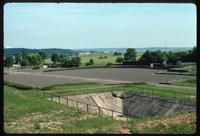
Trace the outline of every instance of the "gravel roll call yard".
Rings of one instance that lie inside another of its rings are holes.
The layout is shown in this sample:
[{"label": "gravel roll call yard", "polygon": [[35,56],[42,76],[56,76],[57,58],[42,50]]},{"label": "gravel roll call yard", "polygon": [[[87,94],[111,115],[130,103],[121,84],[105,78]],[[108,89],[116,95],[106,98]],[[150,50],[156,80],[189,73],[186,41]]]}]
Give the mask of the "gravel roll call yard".
[{"label": "gravel roll call yard", "polygon": [[110,83],[114,84],[123,83],[142,82],[153,83],[165,82],[170,80],[183,79],[188,79],[192,77],[190,76],[178,75],[168,75],[154,74],[159,71],[157,70],[150,69],[134,68],[98,68],[94,69],[82,69],[70,70],[60,71],[39,73],[18,72],[12,72],[12,74],[4,74],[4,80],[6,80],[12,82],[26,85],[36,87],[41,87],[53,85],[57,84],[74,83],[92,82],[99,83]]}]

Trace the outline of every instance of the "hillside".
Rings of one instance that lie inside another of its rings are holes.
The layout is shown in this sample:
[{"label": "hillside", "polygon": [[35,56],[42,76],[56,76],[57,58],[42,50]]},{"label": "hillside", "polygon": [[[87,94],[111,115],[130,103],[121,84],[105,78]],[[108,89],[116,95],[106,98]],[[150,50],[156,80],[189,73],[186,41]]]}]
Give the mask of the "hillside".
[{"label": "hillside", "polygon": [[[26,50],[28,54],[31,53],[36,53],[40,50],[44,51],[47,55],[49,58],[52,54],[56,53],[60,55],[61,54],[69,55],[77,53],[76,52],[76,51],[68,49],[61,49],[55,48],[39,49],[27,49],[26,47],[25,51]],[[4,51],[4,56],[12,56],[18,53],[20,53],[23,48],[5,48]]]},{"label": "hillside", "polygon": [[[179,51],[183,51],[190,50],[193,48],[191,47],[165,47],[167,48],[161,47],[150,47],[146,48],[135,48],[137,52],[145,52],[146,50],[153,51],[159,50],[164,51],[173,51],[171,52]],[[121,52],[125,52],[127,48],[90,48],[92,49],[87,49],[86,51],[101,52],[116,52],[114,51]],[[82,50],[84,50],[83,48]]]}]

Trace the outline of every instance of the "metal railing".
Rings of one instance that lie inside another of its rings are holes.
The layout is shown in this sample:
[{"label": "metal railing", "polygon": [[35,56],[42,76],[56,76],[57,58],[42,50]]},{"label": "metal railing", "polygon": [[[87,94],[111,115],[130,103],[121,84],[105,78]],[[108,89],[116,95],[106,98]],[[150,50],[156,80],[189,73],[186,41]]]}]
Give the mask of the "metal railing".
[{"label": "metal railing", "polygon": [[[177,100],[181,103],[179,104],[185,104],[192,105],[196,106],[196,99],[190,97],[193,96],[195,97],[195,94],[182,92],[176,92],[168,90],[160,89],[149,88],[141,87],[132,86],[128,88],[124,88],[125,92],[127,92],[139,94],[145,96],[149,95],[153,95],[161,97],[164,97],[162,98],[166,100],[168,99],[169,101],[173,101]],[[118,91],[117,87],[115,90],[114,88],[111,90],[115,91],[114,90]],[[161,98],[155,97],[159,99]]]},{"label": "metal railing", "polygon": [[[60,104],[61,103],[61,99],[65,101],[64,103],[68,105],[69,106],[73,107],[80,108],[84,109],[87,113],[92,112],[97,112],[97,114],[102,115],[100,114],[107,115],[109,114],[103,114],[103,110],[105,111],[109,111],[111,117],[114,117],[115,114],[117,118],[117,115],[121,115],[118,117],[123,117],[127,120],[132,117],[139,118],[139,116],[129,115],[131,114],[126,114],[120,111],[118,111],[111,109],[106,108],[91,104],[81,101],[75,99],[69,98],[66,96],[59,95],[48,92],[43,91],[43,99],[48,98],[52,101],[57,98],[57,100]],[[132,93],[139,95],[143,97],[151,97],[153,99],[158,99],[162,101],[164,101],[170,103],[176,103],[185,105],[190,106],[196,106],[196,102],[194,100],[193,102],[189,101],[190,102],[183,100],[178,100],[178,102],[174,99],[172,98],[167,99],[163,99],[160,97],[152,97],[153,94],[155,94],[154,91],[156,89],[152,89],[149,93],[143,92],[143,90],[138,93],[131,91],[130,95]],[[174,93],[175,93],[175,99],[176,97],[177,92],[168,91]],[[182,94],[186,94],[190,95],[192,94],[186,93],[180,93]],[[145,88],[138,87],[136,88],[143,89]],[[70,105],[70,102],[74,102],[74,103]],[[163,94],[165,93],[164,90],[162,90]],[[80,104],[84,105],[86,105],[81,107]],[[48,95],[51,97],[46,97],[46,95]],[[97,109],[95,110],[94,111],[94,106]],[[93,111],[92,109],[91,107],[93,107]]]}]

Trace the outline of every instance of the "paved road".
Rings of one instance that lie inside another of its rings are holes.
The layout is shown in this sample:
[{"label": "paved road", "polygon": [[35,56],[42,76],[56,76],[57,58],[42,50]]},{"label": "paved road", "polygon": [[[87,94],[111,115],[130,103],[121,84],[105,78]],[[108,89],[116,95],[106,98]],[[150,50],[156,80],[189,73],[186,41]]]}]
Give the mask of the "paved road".
[{"label": "paved road", "polygon": [[95,69],[86,69],[70,70],[60,71],[39,73],[18,72],[13,73],[12,71],[10,75],[4,75],[4,79],[10,81],[17,83],[33,86],[42,87],[56,84],[73,83],[93,82],[98,83],[116,84],[121,83],[143,82],[152,83],[166,82],[166,81],[178,79],[187,79],[192,78],[191,76],[175,75],[167,75],[155,74],[156,70],[149,69],[131,68],[97,68]]}]

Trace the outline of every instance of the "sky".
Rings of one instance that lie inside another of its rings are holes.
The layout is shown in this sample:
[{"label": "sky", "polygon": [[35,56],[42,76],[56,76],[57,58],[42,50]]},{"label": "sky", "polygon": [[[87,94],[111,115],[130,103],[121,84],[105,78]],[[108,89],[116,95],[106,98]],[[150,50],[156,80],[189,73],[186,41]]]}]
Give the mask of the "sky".
[{"label": "sky", "polygon": [[4,48],[35,48],[39,49],[44,48],[63,48],[67,49],[94,48],[135,48],[158,47],[192,47],[196,46],[196,6],[193,4],[164,4],[120,3],[59,3],[61,4],[53,3],[8,3],[4,5]]}]

